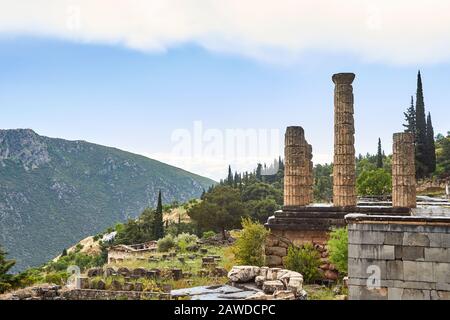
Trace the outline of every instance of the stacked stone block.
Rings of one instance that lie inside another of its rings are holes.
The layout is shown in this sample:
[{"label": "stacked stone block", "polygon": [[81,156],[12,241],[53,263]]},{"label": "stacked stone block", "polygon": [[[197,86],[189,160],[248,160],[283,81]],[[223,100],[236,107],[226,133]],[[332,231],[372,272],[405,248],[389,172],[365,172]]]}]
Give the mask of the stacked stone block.
[{"label": "stacked stone block", "polygon": [[352,83],[355,77],[354,73],[341,73],[333,75],[332,79],[335,85],[334,110],[335,118],[334,133],[335,131],[334,146],[333,189],[333,200],[334,206],[343,207],[349,207],[356,206],[357,202],[356,193],[356,173],[355,150],[354,145],[355,141],[354,136],[355,132],[354,125],[354,100]]},{"label": "stacked stone block", "polygon": [[416,208],[416,189],[415,166],[415,156],[414,135],[411,133],[395,133],[393,137],[393,150],[392,173],[393,192],[392,195],[393,207],[399,207]]},{"label": "stacked stone block", "polygon": [[305,138],[303,127],[288,127],[285,136],[285,166],[284,189],[284,206],[304,206],[310,204],[313,200],[313,181],[312,146],[308,144]]},{"label": "stacked stone block", "polygon": [[349,231],[348,263],[349,287],[349,300],[450,300],[450,218],[400,217],[349,215],[347,219]]}]

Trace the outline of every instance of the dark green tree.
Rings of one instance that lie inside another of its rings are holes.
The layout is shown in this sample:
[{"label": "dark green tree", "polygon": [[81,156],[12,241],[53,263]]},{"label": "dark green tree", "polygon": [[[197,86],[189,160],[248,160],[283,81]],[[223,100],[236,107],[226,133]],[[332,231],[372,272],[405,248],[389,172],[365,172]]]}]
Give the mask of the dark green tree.
[{"label": "dark green tree", "polygon": [[446,137],[440,134],[437,137],[436,142],[437,168],[436,173],[440,178],[445,179],[450,179],[450,132],[448,132]]},{"label": "dark green tree", "polygon": [[235,174],[233,180],[233,187],[236,188],[238,187],[240,179],[240,177],[238,173],[239,172],[235,172]]},{"label": "dark green tree", "polygon": [[284,162],[281,157],[280,155],[278,163],[279,171],[284,171]]},{"label": "dark green tree", "polygon": [[0,247],[0,293],[3,293],[8,290],[12,287],[14,281],[14,277],[13,275],[9,273],[10,269],[15,265],[15,261],[13,260],[7,260],[6,257],[7,253],[3,250],[1,246]]},{"label": "dark green tree", "polygon": [[229,186],[233,186],[233,182],[234,182],[233,178],[233,174],[231,169],[231,165],[230,164],[228,171],[227,183]]},{"label": "dark green tree", "polygon": [[376,157],[377,163],[377,168],[383,168],[383,152],[381,143],[381,139],[379,138],[378,142],[377,159]]},{"label": "dark green tree", "polygon": [[206,191],[207,190],[203,189],[200,199],[203,200],[206,194]]},{"label": "dark green tree", "polygon": [[314,168],[314,177],[315,175],[314,184],[314,200],[318,202],[331,202],[332,200],[333,189],[332,172],[332,164],[326,164],[322,165],[318,163]]},{"label": "dark green tree", "polygon": [[247,212],[245,207],[241,200],[239,190],[233,188],[229,186],[218,186],[209,193],[206,196],[204,201],[197,204],[188,209],[187,213],[191,219],[195,221],[201,231],[211,231],[222,232],[225,237],[225,231],[229,228],[238,228],[242,217],[247,216]]},{"label": "dark green tree", "polygon": [[256,180],[258,181],[262,181],[262,169],[263,167],[261,163],[260,162],[257,166],[256,173]]},{"label": "dark green tree", "polygon": [[157,207],[155,212],[154,231],[154,239],[160,239],[164,237],[164,226],[163,215],[162,198],[162,194],[160,189],[158,196],[158,200]]},{"label": "dark green tree", "polygon": [[428,169],[428,173],[431,174],[435,172],[436,168],[436,150],[434,134],[434,129],[432,124],[431,115],[432,114],[428,113],[427,120],[427,126],[426,130],[427,136],[427,145],[428,153],[427,151],[428,158],[427,165]]},{"label": "dark green tree", "polygon": [[402,125],[405,127],[405,132],[412,133],[416,136],[416,110],[414,104],[414,99],[412,95],[411,98],[411,104],[410,106],[404,114],[406,123]]},{"label": "dark green tree", "polygon": [[416,177],[420,179],[426,177],[429,171],[427,164],[428,153],[427,142],[426,122],[425,111],[425,105],[424,100],[422,80],[420,71],[419,70],[417,80],[416,108]]}]

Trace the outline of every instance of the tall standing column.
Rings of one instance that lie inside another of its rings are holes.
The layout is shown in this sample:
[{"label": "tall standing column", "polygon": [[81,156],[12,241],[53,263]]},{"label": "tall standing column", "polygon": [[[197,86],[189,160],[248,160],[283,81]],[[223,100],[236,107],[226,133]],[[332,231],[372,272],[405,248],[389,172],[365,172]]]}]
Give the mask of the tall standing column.
[{"label": "tall standing column", "polygon": [[313,200],[313,193],[312,148],[305,139],[303,127],[288,127],[286,131],[285,140],[285,166],[284,189],[284,206],[304,206],[310,204]]},{"label": "tall standing column", "polygon": [[416,189],[415,166],[415,156],[414,135],[411,133],[406,133],[395,133],[393,136],[393,149],[392,172],[393,193],[392,194],[393,207],[397,207],[416,208]]},{"label": "tall standing column", "polygon": [[355,78],[355,74],[351,73],[340,73],[333,75],[332,79],[335,85],[334,109],[335,117],[335,123],[334,127],[335,131],[334,144],[333,191],[333,200],[334,206],[341,206],[343,207],[356,206],[357,202],[356,191],[356,163],[355,159],[354,136],[355,132],[354,125],[354,100],[352,83]]}]

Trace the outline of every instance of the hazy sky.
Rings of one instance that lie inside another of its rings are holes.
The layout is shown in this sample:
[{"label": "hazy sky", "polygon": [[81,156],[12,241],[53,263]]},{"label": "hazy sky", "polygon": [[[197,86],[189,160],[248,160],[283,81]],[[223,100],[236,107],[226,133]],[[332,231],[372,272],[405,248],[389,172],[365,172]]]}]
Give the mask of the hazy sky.
[{"label": "hazy sky", "polygon": [[[426,108],[431,111],[436,133],[450,131],[450,63],[450,3],[443,1],[357,1],[253,1],[92,0],[88,1],[0,0],[0,128],[31,128],[40,134],[60,138],[85,140],[145,155],[215,179],[223,178],[230,162],[238,170],[253,168],[258,160],[268,161],[282,153],[282,136],[287,125],[300,125],[305,128],[307,140],[313,145],[315,162],[331,162],[333,149],[333,94],[332,73],[353,71],[357,75],[354,85],[357,153],[375,152],[378,136],[382,139],[386,153],[390,153],[392,134],[402,130],[403,113],[415,91],[417,69],[422,69]],[[231,138],[236,134],[248,137],[244,142]]]}]

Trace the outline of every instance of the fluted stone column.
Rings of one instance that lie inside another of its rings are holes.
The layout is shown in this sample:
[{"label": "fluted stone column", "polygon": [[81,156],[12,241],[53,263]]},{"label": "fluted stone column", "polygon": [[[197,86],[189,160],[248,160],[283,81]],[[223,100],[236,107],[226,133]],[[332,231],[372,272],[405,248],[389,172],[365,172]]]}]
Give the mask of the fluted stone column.
[{"label": "fluted stone column", "polygon": [[357,202],[356,191],[356,171],[355,150],[354,145],[355,141],[354,136],[355,132],[354,125],[354,100],[352,83],[355,78],[355,74],[351,73],[340,73],[333,75],[332,79],[335,85],[334,109],[335,119],[334,157],[333,178],[333,200],[334,206],[345,207],[356,206]]},{"label": "fluted stone column", "polygon": [[392,178],[393,188],[392,195],[393,207],[397,207],[416,208],[416,189],[415,166],[415,156],[414,135],[411,133],[406,133],[395,133],[393,136],[393,149],[392,172]]},{"label": "fluted stone column", "polygon": [[305,206],[309,204],[313,201],[313,175],[312,152],[312,146],[310,146],[305,139],[303,127],[288,127],[285,136],[285,166],[284,189],[284,206]]}]

